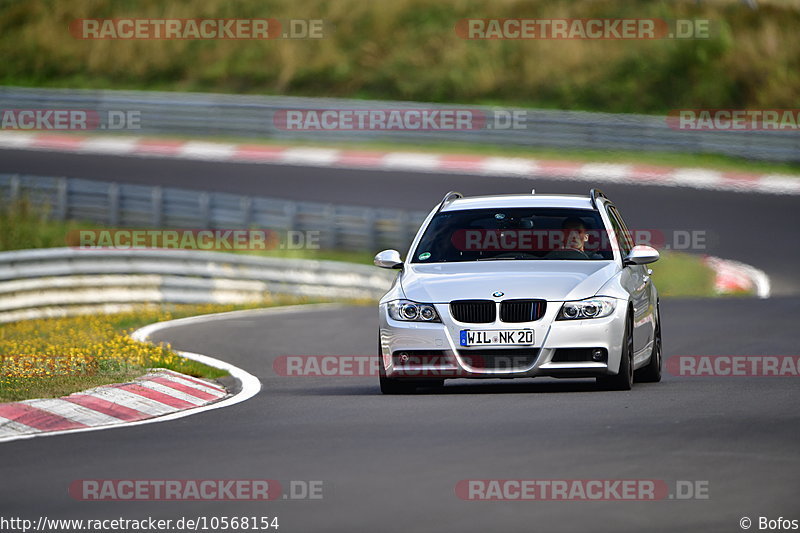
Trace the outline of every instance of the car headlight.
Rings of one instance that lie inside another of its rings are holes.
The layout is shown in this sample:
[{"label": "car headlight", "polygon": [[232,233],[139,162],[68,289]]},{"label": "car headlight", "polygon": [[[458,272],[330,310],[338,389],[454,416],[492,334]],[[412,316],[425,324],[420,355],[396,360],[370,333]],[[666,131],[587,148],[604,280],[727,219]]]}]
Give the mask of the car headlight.
[{"label": "car headlight", "polygon": [[556,320],[568,320],[583,319],[600,318],[608,316],[613,313],[616,306],[616,300],[612,298],[598,297],[584,300],[567,302],[563,303]]},{"label": "car headlight", "polygon": [[397,300],[388,303],[387,306],[389,315],[392,319],[402,321],[431,322],[441,322],[437,312],[432,304],[419,303],[406,300]]}]

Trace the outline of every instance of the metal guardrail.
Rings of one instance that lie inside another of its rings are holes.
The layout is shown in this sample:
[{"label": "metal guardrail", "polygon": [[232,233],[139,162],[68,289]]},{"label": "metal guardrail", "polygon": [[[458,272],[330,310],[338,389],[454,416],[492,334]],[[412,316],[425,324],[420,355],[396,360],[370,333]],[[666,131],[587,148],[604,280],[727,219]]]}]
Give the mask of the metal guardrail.
[{"label": "metal guardrail", "polygon": [[336,298],[378,298],[387,291],[395,274],[371,266],[325,261],[294,260],[212,252],[176,250],[77,250],[69,247],[5,252],[0,253],[0,323],[43,317],[103,312],[116,312],[144,304],[163,303],[185,304],[210,303],[261,303],[278,294]]},{"label": "metal guardrail", "polygon": [[280,232],[291,231],[319,231],[319,246],[325,249],[361,250],[376,251],[383,248],[406,249],[427,213],[297,201],[154,186],[120,184],[79,179],[2,174],[0,178],[0,199],[8,198],[13,201],[24,196],[37,206],[49,206],[50,216],[58,220],[82,220],[105,224],[112,227],[158,227],[204,229],[234,229],[263,228]]},{"label": "metal guardrail", "polygon": [[721,154],[752,159],[779,161],[800,161],[800,137],[796,132],[734,131],[680,131],[669,128],[664,117],[629,114],[616,114],[524,109],[523,129],[482,129],[466,131],[289,131],[276,127],[273,120],[277,111],[291,109],[433,109],[474,109],[492,113],[496,108],[481,106],[462,106],[406,102],[185,93],[24,88],[0,86],[0,109],[89,109],[103,113],[110,110],[130,110],[139,112],[141,129],[124,133],[252,137],[279,139],[346,140],[377,140],[422,143],[434,141],[471,142],[486,144],[609,150],[635,150]]}]

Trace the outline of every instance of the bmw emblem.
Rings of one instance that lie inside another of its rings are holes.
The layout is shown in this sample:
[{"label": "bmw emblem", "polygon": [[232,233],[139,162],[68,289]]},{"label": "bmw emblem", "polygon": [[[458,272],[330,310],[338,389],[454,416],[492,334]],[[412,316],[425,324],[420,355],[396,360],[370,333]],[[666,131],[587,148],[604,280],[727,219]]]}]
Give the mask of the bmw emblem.
[{"label": "bmw emblem", "polygon": [[492,296],[498,298],[503,296],[504,294],[504,292],[500,291],[495,291]]}]

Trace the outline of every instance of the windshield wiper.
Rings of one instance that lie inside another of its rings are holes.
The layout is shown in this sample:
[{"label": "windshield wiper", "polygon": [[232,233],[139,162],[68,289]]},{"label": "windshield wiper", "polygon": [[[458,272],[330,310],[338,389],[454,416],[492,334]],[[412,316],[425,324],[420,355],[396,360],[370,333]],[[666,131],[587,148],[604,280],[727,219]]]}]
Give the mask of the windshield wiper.
[{"label": "windshield wiper", "polygon": [[526,257],[520,256],[506,256],[500,257],[494,256],[496,257],[489,257],[479,258],[475,260],[477,261],[481,261],[502,260],[522,260],[526,259]]}]

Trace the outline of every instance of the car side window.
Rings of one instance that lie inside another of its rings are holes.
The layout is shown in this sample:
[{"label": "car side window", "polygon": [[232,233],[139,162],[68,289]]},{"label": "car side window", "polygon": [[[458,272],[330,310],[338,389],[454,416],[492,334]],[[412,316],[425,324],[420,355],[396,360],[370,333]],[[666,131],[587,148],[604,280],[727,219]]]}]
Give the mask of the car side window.
[{"label": "car side window", "polygon": [[620,246],[621,254],[623,257],[629,254],[633,246],[630,234],[623,222],[619,213],[615,207],[609,207],[608,212],[612,227],[614,233],[618,244]]},{"label": "car side window", "polygon": [[612,207],[619,221],[620,225],[623,229],[625,238],[628,245],[631,249],[635,247],[636,243],[634,239],[634,234],[629,229],[620,213],[616,207]]}]

